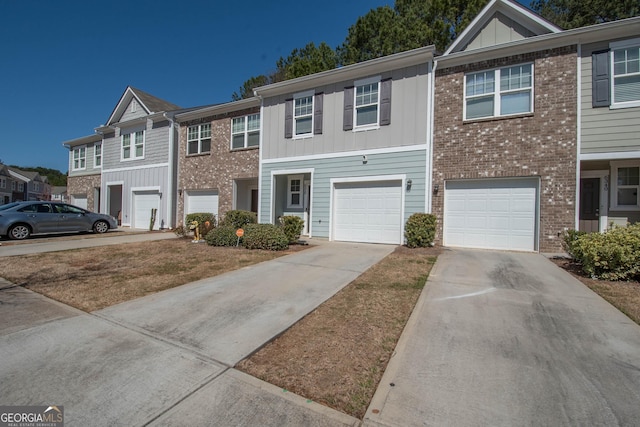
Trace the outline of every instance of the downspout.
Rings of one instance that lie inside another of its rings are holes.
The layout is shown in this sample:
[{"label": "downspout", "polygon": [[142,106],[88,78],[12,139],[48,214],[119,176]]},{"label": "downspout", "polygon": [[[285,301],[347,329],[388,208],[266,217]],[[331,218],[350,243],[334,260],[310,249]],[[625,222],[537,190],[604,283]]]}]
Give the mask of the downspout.
[{"label": "downspout", "polygon": [[254,89],[254,96],[260,100],[260,125],[259,148],[259,156],[258,189],[258,208],[257,217],[258,223],[261,223],[262,207],[262,195],[263,187],[262,183],[263,163],[263,140],[264,134],[263,130],[264,116],[264,100],[262,96]]},{"label": "downspout", "polygon": [[[576,175],[575,220],[574,229],[579,230],[580,200],[580,181],[581,159],[581,60],[582,54],[581,43],[578,43],[577,48],[577,74],[576,115],[577,121],[576,125],[577,129],[576,142],[577,149],[576,158]],[[599,231],[603,231],[600,228],[599,226]]]},{"label": "downspout", "polygon": [[[100,170],[100,199],[99,203],[102,213],[108,214],[109,210],[107,206],[107,194],[108,192],[106,186],[103,189],[103,184],[105,183],[104,178],[104,157],[105,159],[104,152],[105,145],[104,136],[104,132],[97,130],[94,131],[102,137],[101,141],[102,159]],[[94,203],[95,206],[95,200]]]},{"label": "downspout", "polygon": [[430,65],[429,82],[428,106],[427,110],[428,117],[427,122],[429,128],[427,132],[427,148],[426,152],[427,158],[427,171],[428,175],[426,178],[426,205],[425,213],[432,213],[433,209],[433,194],[432,190],[433,186],[433,153],[435,104],[435,75],[438,64],[434,57]]},{"label": "downspout", "polygon": [[167,227],[172,230],[175,226],[174,221],[174,192],[175,176],[177,172],[174,175],[174,169],[175,159],[174,150],[175,140],[174,136],[175,132],[175,127],[174,116],[169,116],[166,112],[162,114],[170,123],[168,167],[167,198]]}]

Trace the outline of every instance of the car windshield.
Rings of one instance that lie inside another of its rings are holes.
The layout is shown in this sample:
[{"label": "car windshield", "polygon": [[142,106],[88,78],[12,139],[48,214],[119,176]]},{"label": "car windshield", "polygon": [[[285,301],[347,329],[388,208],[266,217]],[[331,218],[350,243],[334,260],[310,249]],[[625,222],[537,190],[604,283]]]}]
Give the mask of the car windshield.
[{"label": "car windshield", "polygon": [[11,202],[13,203],[3,204],[5,205],[0,205],[0,211],[6,210],[14,207],[19,205],[21,203],[17,202]]}]

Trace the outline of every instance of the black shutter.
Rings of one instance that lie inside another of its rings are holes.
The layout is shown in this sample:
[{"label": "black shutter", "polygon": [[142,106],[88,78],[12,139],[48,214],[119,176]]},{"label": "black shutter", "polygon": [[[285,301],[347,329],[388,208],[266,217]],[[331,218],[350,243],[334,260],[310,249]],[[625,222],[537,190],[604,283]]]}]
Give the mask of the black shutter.
[{"label": "black shutter", "polygon": [[609,51],[592,52],[592,107],[605,107],[611,105],[610,86],[611,88],[610,74]]},{"label": "black shutter", "polygon": [[353,129],[353,123],[354,101],[354,86],[344,88],[344,100],[343,123],[343,130],[347,131]]},{"label": "black shutter", "polygon": [[293,99],[287,99],[285,102],[285,138],[292,138],[293,134]]},{"label": "black shutter", "polygon": [[380,125],[383,126],[390,125],[391,113],[391,95],[392,79],[387,79],[382,81],[381,80],[380,97]]},{"label": "black shutter", "polygon": [[319,93],[314,95],[314,125],[313,134],[322,134],[322,129],[323,125],[322,121],[323,117],[323,93]]}]

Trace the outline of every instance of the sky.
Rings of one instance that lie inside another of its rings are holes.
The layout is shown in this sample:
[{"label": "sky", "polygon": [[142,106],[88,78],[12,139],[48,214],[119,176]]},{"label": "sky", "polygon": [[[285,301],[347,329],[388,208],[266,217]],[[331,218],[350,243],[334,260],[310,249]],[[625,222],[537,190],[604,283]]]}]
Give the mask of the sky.
[{"label": "sky", "polygon": [[343,43],[349,27],[370,10],[385,5],[393,6],[393,0],[326,0],[316,3],[298,0],[256,1],[185,0],[181,2],[161,0],[0,0],[0,162],[25,167],[39,166],[68,172],[68,152],[62,142],[93,134],[95,128],[106,122],[127,86],[132,86],[184,108],[232,101],[231,97],[250,77],[272,72],[278,59],[311,42],[317,45],[323,41],[333,48]]}]

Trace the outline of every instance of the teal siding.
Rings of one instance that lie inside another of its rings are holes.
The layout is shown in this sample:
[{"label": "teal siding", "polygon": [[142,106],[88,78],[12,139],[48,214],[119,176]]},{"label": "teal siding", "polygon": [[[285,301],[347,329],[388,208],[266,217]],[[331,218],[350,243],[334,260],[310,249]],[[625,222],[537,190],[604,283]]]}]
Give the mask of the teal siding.
[{"label": "teal siding", "polygon": [[409,191],[405,190],[405,202],[404,211],[405,221],[413,213],[426,211],[426,196],[425,192],[426,174],[426,149],[406,152],[367,155],[367,163],[363,164],[362,155],[334,158],[302,160],[298,161],[271,163],[263,164],[260,184],[262,189],[261,200],[261,212],[260,223],[272,223],[271,210],[272,197],[286,197],[286,195],[272,195],[272,171],[282,171],[291,170],[294,175],[296,170],[313,169],[312,185],[311,226],[311,232],[314,237],[329,237],[330,223],[330,215],[331,179],[393,175],[406,175],[406,178],[412,180],[412,185]]}]

